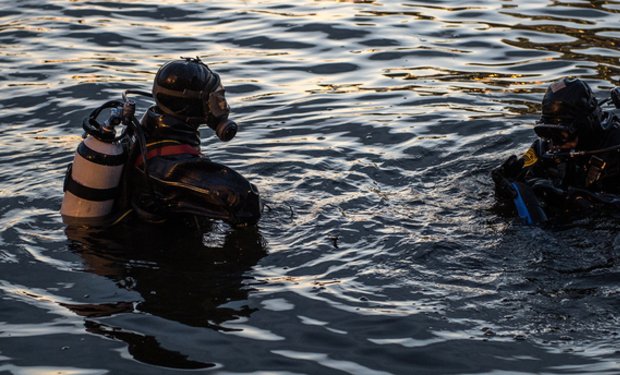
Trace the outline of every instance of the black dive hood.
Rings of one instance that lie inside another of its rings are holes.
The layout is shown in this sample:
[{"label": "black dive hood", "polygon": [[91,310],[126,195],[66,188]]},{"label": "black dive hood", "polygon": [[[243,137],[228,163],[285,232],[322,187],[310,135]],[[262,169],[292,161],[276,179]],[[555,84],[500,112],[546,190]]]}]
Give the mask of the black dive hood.
[{"label": "black dive hood", "polygon": [[153,106],[146,111],[142,120],[142,124],[147,134],[147,138],[152,139],[165,139],[178,141],[193,146],[200,146],[200,134],[198,130],[199,125],[193,125],[186,122],[181,118],[168,114],[163,113],[158,107]]}]

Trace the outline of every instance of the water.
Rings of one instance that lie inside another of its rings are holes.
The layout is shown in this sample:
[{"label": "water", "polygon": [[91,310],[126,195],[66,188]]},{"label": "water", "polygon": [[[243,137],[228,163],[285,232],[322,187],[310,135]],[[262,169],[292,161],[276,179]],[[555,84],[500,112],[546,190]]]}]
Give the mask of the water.
[{"label": "water", "polygon": [[[523,152],[532,140],[532,128],[546,85],[568,74],[586,79],[600,96],[619,82],[620,1],[475,1],[327,0],[295,2],[269,1],[5,1],[0,1],[0,164],[0,372],[20,374],[171,374],[192,371],[226,374],[379,374],[620,373],[619,330],[620,241],[618,220],[604,217],[553,230],[526,227],[496,209],[489,171],[510,154]],[[221,74],[240,132],[234,141],[223,145],[208,128],[202,132],[203,151],[214,160],[233,167],[258,185],[268,205],[257,229],[234,230],[219,222],[202,234],[180,228],[120,227],[108,232],[65,231],[59,216],[64,171],[80,138],[82,119],[95,107],[130,88],[148,90],[158,66],[170,59],[199,55]]]}]

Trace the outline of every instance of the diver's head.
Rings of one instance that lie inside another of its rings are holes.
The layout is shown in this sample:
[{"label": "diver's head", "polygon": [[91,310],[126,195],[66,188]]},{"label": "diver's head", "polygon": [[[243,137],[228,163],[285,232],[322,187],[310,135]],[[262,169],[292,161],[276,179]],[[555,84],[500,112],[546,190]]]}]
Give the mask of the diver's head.
[{"label": "diver's head", "polygon": [[542,103],[542,115],[534,129],[539,137],[550,140],[557,145],[572,143],[583,145],[589,145],[596,141],[601,136],[602,130],[601,124],[603,113],[598,102],[587,83],[579,79],[571,79],[565,78],[550,85],[546,91]]},{"label": "diver's head", "polygon": [[230,109],[225,99],[224,88],[221,83],[219,75],[214,72],[198,58],[183,58],[168,62],[159,69],[155,77],[152,93],[158,107],[163,113],[178,117],[189,123],[196,125],[208,123],[218,123],[227,119]]}]

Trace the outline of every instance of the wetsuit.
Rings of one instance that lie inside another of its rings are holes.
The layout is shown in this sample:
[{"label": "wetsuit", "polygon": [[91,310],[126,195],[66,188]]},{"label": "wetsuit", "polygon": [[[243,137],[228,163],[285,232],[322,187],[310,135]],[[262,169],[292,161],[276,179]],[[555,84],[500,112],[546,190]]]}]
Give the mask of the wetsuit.
[{"label": "wetsuit", "polygon": [[532,189],[545,211],[551,215],[576,209],[590,209],[598,203],[605,203],[611,199],[611,195],[620,195],[620,128],[615,120],[611,126],[594,139],[588,139],[577,146],[574,152],[613,149],[603,152],[597,152],[581,155],[570,156],[568,152],[552,152],[550,142],[543,139],[536,139],[530,148],[520,157],[512,156],[491,173],[496,187],[496,193],[499,197],[514,199],[516,194],[514,183],[521,183]]},{"label": "wetsuit", "polygon": [[164,221],[179,215],[195,215],[215,219],[222,219],[234,225],[255,224],[260,217],[261,206],[258,192],[256,187],[235,171],[225,166],[213,162],[200,153],[200,136],[198,127],[187,123],[174,116],[162,113],[157,107],[151,107],[145,114],[142,120],[142,126],[146,140],[146,153],[135,135],[131,147],[129,160],[125,170],[123,189],[124,194],[119,204],[130,207],[144,220],[155,222]]}]

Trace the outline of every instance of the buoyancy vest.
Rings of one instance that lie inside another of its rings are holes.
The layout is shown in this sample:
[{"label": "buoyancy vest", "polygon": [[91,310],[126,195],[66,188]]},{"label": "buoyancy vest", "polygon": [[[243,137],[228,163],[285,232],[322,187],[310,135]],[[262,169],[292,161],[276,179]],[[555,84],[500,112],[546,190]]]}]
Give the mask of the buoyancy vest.
[{"label": "buoyancy vest", "polygon": [[[126,189],[126,193],[131,196],[130,204],[143,219],[153,221],[165,220],[166,216],[178,214],[189,214],[224,220],[234,225],[255,224],[261,216],[262,206],[257,188],[241,175],[230,168],[213,162],[200,153],[200,135],[197,127],[186,123],[175,117],[161,113],[156,107],[152,107],[144,115],[142,123],[145,133],[147,150],[143,155],[141,148],[134,144],[131,159],[132,167],[128,168]],[[143,165],[146,160],[147,168]]]}]

